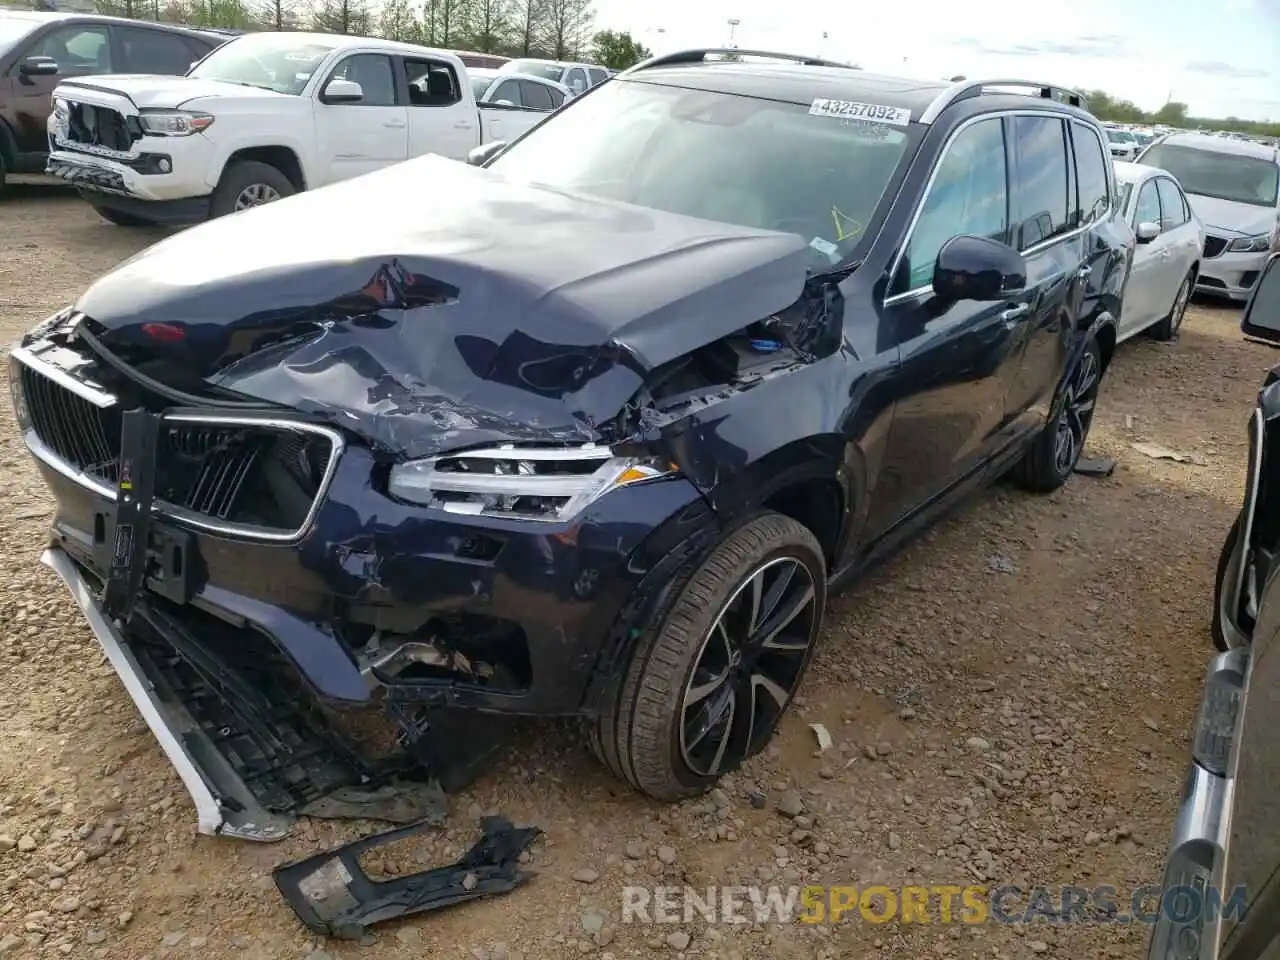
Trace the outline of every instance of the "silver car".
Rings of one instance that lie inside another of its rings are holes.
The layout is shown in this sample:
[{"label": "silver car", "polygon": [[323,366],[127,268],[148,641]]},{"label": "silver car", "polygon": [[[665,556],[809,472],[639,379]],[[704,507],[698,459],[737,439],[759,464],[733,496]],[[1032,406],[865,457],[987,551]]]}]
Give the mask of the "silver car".
[{"label": "silver car", "polygon": [[1152,144],[1139,156],[1139,163],[1164,168],[1178,179],[1206,230],[1204,254],[1196,290],[1245,302],[1271,252],[1280,247],[1280,153],[1277,149],[1246,141],[1196,134],[1174,134]]},{"label": "silver car", "polygon": [[[1217,568],[1212,634],[1220,653],[1211,662],[1192,736],[1192,758],[1169,852],[1158,916],[1149,946],[1148,960],[1273,960],[1280,955],[1280,743],[1275,732],[1280,728],[1280,521],[1280,365],[1267,374],[1249,424],[1249,457],[1243,509],[1226,537]],[[1280,346],[1280,259],[1278,255],[1265,264],[1241,324],[1246,336]]]}]

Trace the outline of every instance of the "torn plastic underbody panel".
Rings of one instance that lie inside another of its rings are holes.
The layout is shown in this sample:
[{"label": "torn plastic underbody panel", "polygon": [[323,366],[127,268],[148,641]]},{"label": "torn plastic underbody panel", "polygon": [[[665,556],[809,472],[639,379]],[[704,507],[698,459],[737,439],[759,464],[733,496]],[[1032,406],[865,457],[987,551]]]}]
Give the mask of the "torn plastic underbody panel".
[{"label": "torn plastic underbody panel", "polygon": [[354,841],[344,846],[276,869],[273,874],[278,889],[303,923],[316,934],[340,939],[357,940],[375,923],[433,910],[484,897],[510,892],[533,875],[521,869],[519,858],[542,832],[538,827],[516,828],[502,816],[482,819],[483,836],[456,864],[390,880],[374,881],[363,871],[359,860],[366,851],[423,832],[433,824],[417,824]]}]

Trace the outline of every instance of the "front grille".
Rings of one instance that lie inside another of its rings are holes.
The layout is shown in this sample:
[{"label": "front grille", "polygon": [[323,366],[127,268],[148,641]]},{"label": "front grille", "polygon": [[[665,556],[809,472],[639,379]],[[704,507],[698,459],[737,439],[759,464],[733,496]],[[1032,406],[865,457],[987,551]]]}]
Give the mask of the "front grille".
[{"label": "front grille", "polygon": [[80,103],[72,102],[68,105],[67,139],[74,142],[126,153],[131,149],[134,139],[126,118],[118,112],[109,108]]},{"label": "front grille", "polygon": [[1209,234],[1205,237],[1204,254],[1206,258],[1214,258],[1221,255],[1225,249],[1229,239]]},{"label": "front grille", "polygon": [[[332,458],[337,454],[331,434],[294,426],[258,423],[251,419],[189,419],[177,414],[164,421],[157,454],[156,499],[194,515],[195,519],[274,535],[302,530],[320,494]],[[118,478],[122,420],[119,405],[99,407],[24,363],[21,368],[21,384],[31,430],[59,460],[95,481],[114,488]]]}]

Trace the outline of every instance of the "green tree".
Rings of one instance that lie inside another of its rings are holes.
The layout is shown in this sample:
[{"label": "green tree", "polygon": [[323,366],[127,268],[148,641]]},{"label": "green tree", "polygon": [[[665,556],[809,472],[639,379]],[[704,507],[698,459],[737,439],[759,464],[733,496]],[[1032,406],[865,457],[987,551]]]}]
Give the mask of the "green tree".
[{"label": "green tree", "polygon": [[1176,101],[1169,101],[1160,108],[1153,116],[1154,121],[1174,126],[1182,126],[1187,120],[1187,105]]},{"label": "green tree", "polygon": [[651,51],[634,39],[628,31],[617,32],[607,29],[596,32],[592,39],[591,52],[592,61],[615,70],[625,69],[651,56]]},{"label": "green tree", "polygon": [[471,0],[471,8],[462,43],[467,49],[487,53],[494,53],[510,47],[514,40],[517,10],[514,0]]},{"label": "green tree", "polygon": [[552,58],[557,60],[580,59],[587,45],[590,28],[595,16],[588,0],[545,0],[542,10],[543,43]]}]

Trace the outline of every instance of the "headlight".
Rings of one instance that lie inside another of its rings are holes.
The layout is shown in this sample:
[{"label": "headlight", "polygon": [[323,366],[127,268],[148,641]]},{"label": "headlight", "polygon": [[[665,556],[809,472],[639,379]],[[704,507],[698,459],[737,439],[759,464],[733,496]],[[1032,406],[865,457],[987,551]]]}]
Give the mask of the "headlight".
[{"label": "headlight", "polygon": [[30,418],[22,385],[21,364],[11,357],[9,363],[9,384],[11,396],[11,401],[19,433],[25,432],[30,425]]},{"label": "headlight", "polygon": [[1234,239],[1228,246],[1228,252],[1241,252],[1248,253],[1269,251],[1273,241],[1273,235],[1268,233]]},{"label": "headlight", "polygon": [[153,110],[141,112],[139,118],[143,130],[148,134],[160,136],[187,136],[206,130],[214,121],[214,117],[204,113],[181,111]]},{"label": "headlight", "polygon": [[513,445],[474,450],[396,465],[391,470],[387,489],[393,497],[459,514],[501,516],[551,522],[565,521],[614,488],[675,472],[676,466],[660,459],[616,457],[608,447],[591,444],[571,447],[520,447]]}]

